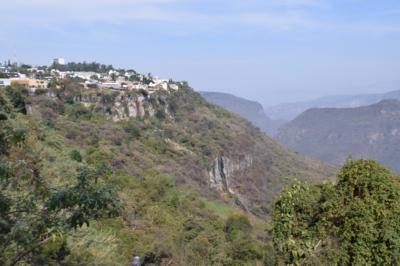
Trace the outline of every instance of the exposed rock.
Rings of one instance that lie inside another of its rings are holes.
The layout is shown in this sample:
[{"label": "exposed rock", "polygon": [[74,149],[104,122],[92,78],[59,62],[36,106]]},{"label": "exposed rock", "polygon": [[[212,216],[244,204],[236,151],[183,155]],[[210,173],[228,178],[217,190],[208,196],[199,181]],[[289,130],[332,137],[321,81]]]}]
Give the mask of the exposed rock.
[{"label": "exposed rock", "polygon": [[231,179],[235,172],[240,170],[244,170],[252,165],[252,157],[249,155],[244,156],[244,160],[236,161],[231,159],[225,156],[221,155],[215,159],[212,167],[209,172],[210,182],[210,187],[222,192],[227,192],[233,194],[235,194],[233,190],[230,186]]},{"label": "exposed rock", "polygon": [[132,95],[119,95],[115,97],[108,95],[80,95],[74,97],[74,101],[79,102],[86,107],[92,107],[103,110],[113,121],[119,121],[128,119],[131,117],[137,118],[135,117],[153,116],[156,114],[156,110],[162,109],[168,115],[168,106],[163,103],[163,99],[158,99],[158,96],[156,94],[146,97],[139,93]]}]

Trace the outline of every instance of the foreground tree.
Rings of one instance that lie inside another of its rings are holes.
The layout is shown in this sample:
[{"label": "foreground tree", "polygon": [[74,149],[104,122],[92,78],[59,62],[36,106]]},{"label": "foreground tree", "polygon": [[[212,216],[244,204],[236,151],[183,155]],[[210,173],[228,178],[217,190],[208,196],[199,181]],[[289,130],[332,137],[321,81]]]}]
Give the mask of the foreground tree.
[{"label": "foreground tree", "polygon": [[364,160],[349,161],[342,169],[338,175],[338,179],[335,185],[327,184],[319,186],[295,182],[292,187],[284,191],[275,206],[273,234],[274,244],[284,263],[291,264],[304,264],[319,265],[323,264],[336,265],[395,265],[399,263],[400,249],[400,187],[398,179],[388,170],[374,161]]},{"label": "foreground tree", "polygon": [[[69,230],[89,224],[91,219],[99,219],[103,217],[112,217],[118,214],[118,203],[112,189],[100,181],[98,172],[82,164],[75,181],[66,181],[62,184],[56,185],[50,185],[42,176],[40,172],[41,163],[40,158],[33,147],[38,140],[33,133],[32,124],[28,127],[19,127],[24,115],[16,112],[16,108],[23,105],[22,100],[16,102],[0,93],[0,231],[0,265],[14,265],[21,263],[40,265],[47,264],[53,261],[62,261],[66,253],[66,240],[65,236]],[[23,113],[24,108],[18,110]]]}]

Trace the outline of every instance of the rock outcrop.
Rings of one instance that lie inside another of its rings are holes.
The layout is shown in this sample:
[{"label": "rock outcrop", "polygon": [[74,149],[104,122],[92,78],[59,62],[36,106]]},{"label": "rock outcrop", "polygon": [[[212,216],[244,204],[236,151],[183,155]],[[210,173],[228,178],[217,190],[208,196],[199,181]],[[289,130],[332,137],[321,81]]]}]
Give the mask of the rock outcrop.
[{"label": "rock outcrop", "polygon": [[107,95],[80,95],[74,97],[74,101],[79,102],[85,106],[104,111],[113,121],[119,121],[128,119],[131,117],[137,117],[154,116],[158,110],[168,114],[168,105],[162,95],[153,94],[151,95],[145,96],[140,93],[125,95],[118,95],[114,97]]},{"label": "rock outcrop", "polygon": [[246,155],[243,159],[239,161],[233,160],[223,155],[220,155],[215,159],[212,167],[210,171],[209,170],[210,184],[211,188],[213,188],[219,191],[228,193],[235,194],[234,190],[230,186],[231,181],[232,183],[232,178],[237,171],[242,171],[247,168],[251,167],[253,161],[251,155]]}]

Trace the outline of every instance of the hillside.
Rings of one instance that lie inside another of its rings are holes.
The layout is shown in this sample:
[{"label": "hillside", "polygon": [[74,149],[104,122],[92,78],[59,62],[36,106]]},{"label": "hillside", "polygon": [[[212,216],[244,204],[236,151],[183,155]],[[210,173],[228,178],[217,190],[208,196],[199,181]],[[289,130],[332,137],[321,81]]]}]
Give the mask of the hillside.
[{"label": "hillside", "polygon": [[265,108],[266,112],[271,118],[276,119],[282,119],[288,121],[293,119],[300,114],[308,109],[315,108],[351,108],[369,105],[376,103],[382,100],[389,99],[400,99],[400,90],[395,90],[385,93],[371,94],[349,95],[335,95],[322,97],[314,100],[300,102],[288,103],[284,103],[274,106]]},{"label": "hillside", "polygon": [[251,101],[231,94],[218,92],[199,92],[206,100],[227,110],[233,113],[237,114],[251,122],[256,126],[269,135],[273,135],[277,129],[279,125],[277,122],[268,117],[265,113],[263,108],[261,104],[255,101]]},{"label": "hillside", "polygon": [[[59,260],[70,265],[127,265],[134,255],[138,255],[149,265],[186,265],[190,262],[200,265],[230,265],[263,260],[266,250],[266,226],[262,221],[271,214],[271,205],[283,187],[294,178],[316,182],[333,178],[336,168],[295,154],[281,147],[245,120],[207,102],[184,83],[176,90],[161,90],[151,93],[144,91],[115,91],[108,89],[86,89],[72,80],[61,80],[59,85],[48,90],[38,90],[30,97],[22,87],[9,87],[0,92],[3,109],[0,118],[8,120],[4,138],[12,144],[0,158],[1,166],[14,167],[8,174],[14,181],[8,184],[7,194],[17,206],[26,204],[22,192],[39,198],[43,195],[43,203],[38,202],[37,212],[43,216],[42,205],[70,206],[73,199],[85,201],[84,209],[98,220],[102,217],[98,212],[91,213],[90,208],[106,207],[112,198],[110,188],[117,193],[121,208],[120,217],[90,222],[83,217],[80,209],[73,209],[72,217],[68,218],[68,212],[58,212],[54,214],[73,222],[73,227],[83,227],[66,235],[68,228],[59,229],[52,219],[48,221],[53,229],[47,232],[41,223],[32,217],[41,231],[36,244],[44,247],[31,249],[32,234],[37,234],[36,227],[21,227],[21,223],[32,216],[17,216],[14,230],[31,239],[27,243],[23,237],[14,245],[1,245],[0,259],[18,257],[12,254],[21,247],[26,247],[31,255],[25,258],[32,264],[49,264]],[[80,185],[87,187],[86,178],[92,178],[95,187],[105,184],[92,194],[80,189]],[[28,175],[37,178],[41,185],[37,187],[26,181]],[[1,242],[16,241],[15,236],[6,234],[11,237]],[[58,190],[48,204],[47,197]],[[42,242],[43,238],[52,240],[49,244]],[[13,104],[13,108],[3,104],[9,102]],[[21,168],[21,161],[28,165]],[[15,216],[4,209],[7,215]],[[105,198],[92,199],[88,196]],[[36,210],[27,208],[24,212]]]},{"label": "hillside", "polygon": [[396,100],[385,100],[369,106],[353,108],[322,108],[310,109],[303,113],[287,125],[280,129],[277,138],[278,140],[294,150],[313,158],[332,163],[342,164],[350,154],[354,158],[365,158],[377,160],[389,166],[396,171],[400,171],[400,152],[397,146],[400,140],[400,102]]},{"label": "hillside", "polygon": [[[106,90],[82,90],[73,83],[67,83],[63,92],[56,92],[59,98],[53,98],[42,95],[31,97],[29,108],[31,115],[39,121],[49,126],[65,139],[67,143],[82,150],[95,160],[106,160],[115,171],[122,171],[131,175],[140,176],[147,172],[154,171],[176,177],[178,185],[191,187],[207,196],[223,193],[235,195],[249,211],[262,214],[265,207],[280,190],[285,182],[285,178],[296,177],[318,181],[325,179],[333,173],[333,168],[297,155],[281,147],[246,121],[206,102],[203,98],[184,84],[179,91],[159,91],[150,95],[143,92],[118,92]],[[72,111],[71,115],[65,114]]]}]

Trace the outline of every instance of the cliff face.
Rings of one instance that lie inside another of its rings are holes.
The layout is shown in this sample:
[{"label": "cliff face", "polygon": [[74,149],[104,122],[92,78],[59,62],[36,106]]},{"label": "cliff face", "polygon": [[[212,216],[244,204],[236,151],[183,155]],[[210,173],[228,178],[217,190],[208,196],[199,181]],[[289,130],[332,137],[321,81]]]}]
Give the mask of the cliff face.
[{"label": "cliff face", "polygon": [[341,164],[351,155],[355,159],[360,158],[369,159],[373,159],[389,166],[396,171],[400,171],[400,152],[397,147],[400,142],[400,101],[392,100],[386,100],[379,103],[368,106],[355,108],[329,108],[311,109],[305,112],[280,130],[278,136],[278,140],[294,150],[317,159],[332,163]]},{"label": "cliff face", "polygon": [[240,171],[246,171],[246,169],[252,166],[253,161],[251,155],[246,155],[240,160],[234,160],[222,155],[220,155],[215,159],[210,171],[209,170],[210,182],[210,187],[222,192],[227,192],[233,194],[235,194],[233,187],[234,179],[233,180],[234,175]]},{"label": "cliff face", "polygon": [[130,93],[130,95],[119,95],[112,97],[108,95],[101,95],[93,94],[79,95],[74,97],[74,101],[82,104],[88,108],[93,108],[104,112],[114,121],[128,120],[131,117],[135,118],[149,116],[151,117],[155,115],[157,110],[161,111],[168,115],[168,106],[165,95],[149,95],[145,96],[139,92],[137,93]]}]

